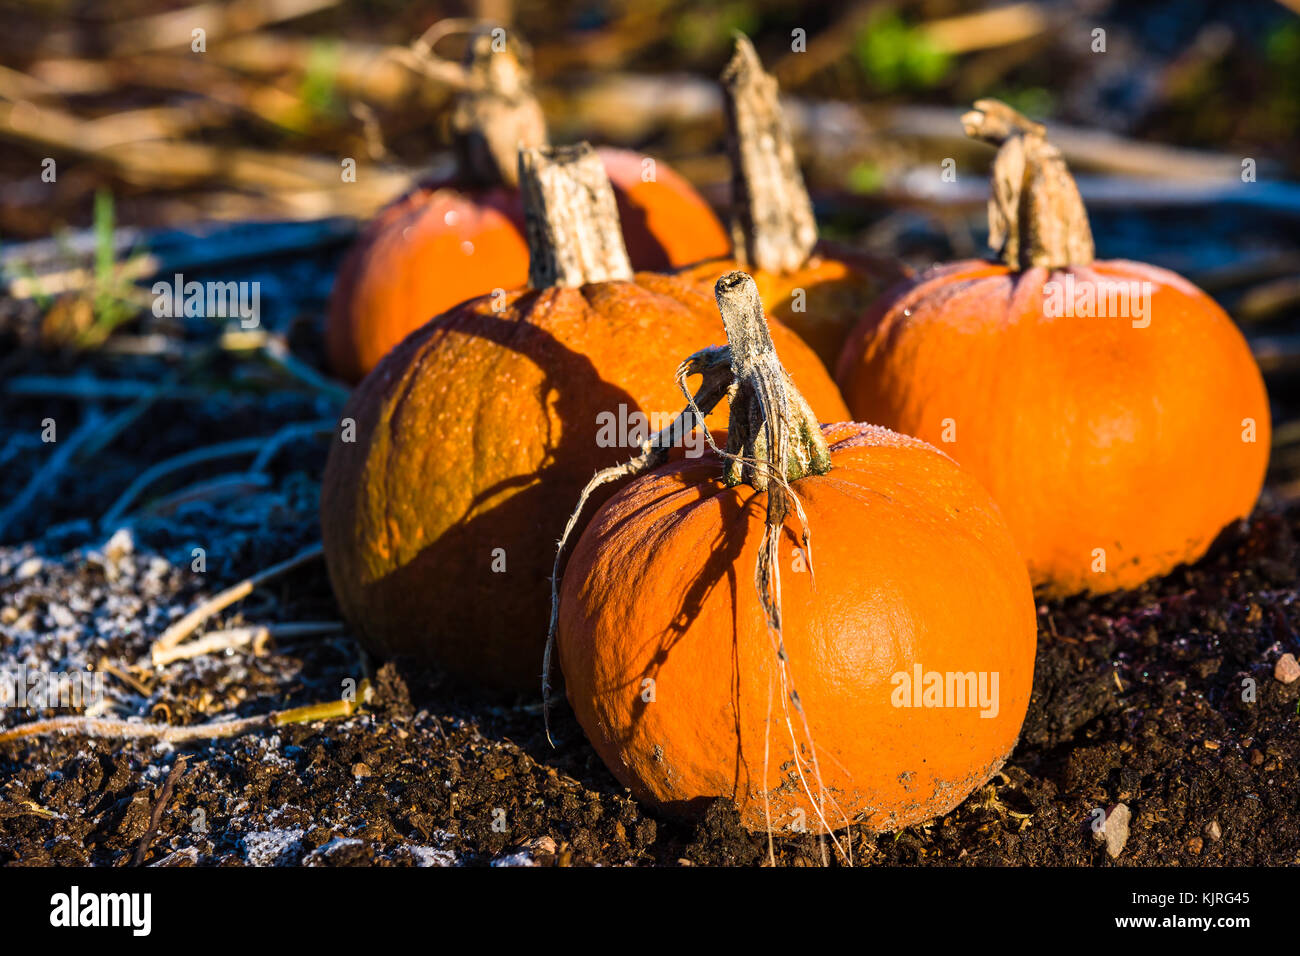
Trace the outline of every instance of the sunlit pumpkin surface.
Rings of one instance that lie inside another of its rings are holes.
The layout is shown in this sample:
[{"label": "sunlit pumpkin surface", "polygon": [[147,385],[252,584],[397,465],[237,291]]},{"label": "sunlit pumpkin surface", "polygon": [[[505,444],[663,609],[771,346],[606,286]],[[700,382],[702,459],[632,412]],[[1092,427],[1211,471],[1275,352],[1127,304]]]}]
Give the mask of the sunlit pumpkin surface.
[{"label": "sunlit pumpkin surface", "polygon": [[[792,482],[811,527],[811,555],[798,550],[800,524],[790,516],[779,558],[787,670],[785,686],[754,583],[755,568],[767,498],[747,485],[725,487],[718,457],[673,463],[635,480],[606,503],[584,533],[564,573],[558,648],[571,704],[590,741],[613,773],[641,799],[669,812],[693,815],[718,796],[736,801],[744,825],[753,830],[836,829],[855,821],[873,830],[893,830],[947,812],[998,769],[1015,744],[1031,693],[1036,637],[1035,608],[1026,570],[998,510],[976,480],[927,444],[879,428],[848,423],[823,427],[831,449],[832,471]],[[984,678],[989,706],[955,706],[957,699],[902,687],[919,669]],[[802,702],[802,714],[789,700],[792,689]],[[794,768],[796,741],[804,779]],[[814,743],[821,785],[811,766]]]},{"label": "sunlit pumpkin surface", "polygon": [[934,268],[872,310],[846,348],[836,375],[854,416],[921,437],[949,453],[984,483],[1004,513],[1029,564],[1032,579],[1044,592],[1055,595],[1130,587],[1200,556],[1226,524],[1251,512],[1262,485],[1271,441],[1269,407],[1261,375],[1239,330],[1213,300],[1176,274],[1145,264],[1116,260],[1072,268],[1076,291],[1089,284],[1106,294],[1104,282],[1150,283],[1149,315],[1044,315],[1052,280],[1063,284],[1067,273],[1035,268],[1016,274],[999,264],[974,261]]}]

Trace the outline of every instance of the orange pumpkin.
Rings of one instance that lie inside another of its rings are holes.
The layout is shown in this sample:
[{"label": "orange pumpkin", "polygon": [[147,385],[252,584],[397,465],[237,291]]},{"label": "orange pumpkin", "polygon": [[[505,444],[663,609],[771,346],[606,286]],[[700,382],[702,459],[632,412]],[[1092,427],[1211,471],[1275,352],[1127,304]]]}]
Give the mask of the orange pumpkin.
[{"label": "orange pumpkin", "polygon": [[815,352],[829,370],[833,370],[850,331],[880,294],[912,272],[904,265],[834,243],[818,241],[806,262],[787,272],[748,267],[733,259],[705,261],[683,270],[681,274],[706,286],[728,271],[750,268],[765,307],[771,315],[796,332]]},{"label": "orange pumpkin", "polygon": [[927,440],[947,451],[983,482],[1001,506],[1026,558],[1035,584],[1048,596],[1130,587],[1201,555],[1225,524],[1250,513],[1262,485],[1270,444],[1270,412],[1262,379],[1245,341],[1228,316],[1202,291],[1168,270],[1128,261],[1094,262],[1086,212],[1059,153],[1045,140],[1043,128],[995,101],[980,101],[964,119],[968,132],[999,145],[990,210],[991,241],[1002,253],[1003,262],[964,261],[932,269],[879,304],[855,332],[839,363],[838,378],[853,414]]},{"label": "orange pumpkin", "polygon": [[[646,436],[641,413],[665,414],[681,401],[672,378],[678,354],[722,340],[723,330],[707,296],[695,285],[657,273],[632,274],[619,233],[614,199],[594,151],[585,147],[556,151],[554,161],[528,151],[522,173],[530,220],[533,288],[471,299],[406,338],[358,387],[343,414],[355,424],[355,441],[335,440],[324,475],[321,507],[325,552],[336,598],[366,646],[383,655],[400,654],[434,660],[458,676],[489,686],[535,690],[544,635],[551,560],[572,499],[594,470],[627,457],[614,435],[636,444]],[[787,329],[777,334],[806,379],[820,413],[835,421],[848,416],[836,388],[812,353]]]},{"label": "orange pumpkin", "polygon": [[463,301],[499,288],[514,289],[527,282],[528,252],[511,196],[502,188],[468,194],[449,186],[423,185],[384,209],[369,223],[340,266],[330,300],[325,332],[327,354],[332,371],[347,382],[358,381],[413,329]]},{"label": "orange pumpkin", "polygon": [[[949,811],[1002,765],[1016,742],[1031,692],[1036,636],[1034,601],[1025,568],[995,504],[974,478],[933,447],[878,427],[854,423],[819,426],[775,356],[753,282],[735,272],[717,283],[736,384],[724,461],[715,455],[669,463],[630,481],[599,510],[582,535],[564,572],[558,615],[558,649],[569,701],[593,746],[616,777],[640,799],[668,813],[692,815],[719,796],[734,801],[750,830],[833,830],[853,822],[875,831],[897,829]],[[805,522],[771,476],[779,470],[802,505]],[[762,468],[738,465],[736,455],[762,462]]]},{"label": "orange pumpkin", "polygon": [[630,150],[599,148],[598,153],[613,187],[630,260],[635,269],[647,271],[670,271],[704,259],[725,255],[730,246],[727,233],[707,203],[685,179],[662,162]]},{"label": "orange pumpkin", "polygon": [[[465,68],[466,81],[453,120],[459,164],[455,177],[421,185],[380,212],[365,228],[339,268],[326,322],[326,348],[332,370],[344,380],[356,382],[410,332],[469,297],[522,287],[528,278],[528,249],[523,234],[523,206],[517,191],[516,153],[519,146],[540,146],[546,142],[545,121],[515,49],[493,51],[490,33],[472,38]],[[719,255],[727,248],[726,234],[714,214],[688,183],[662,163],[655,163],[655,178],[644,182],[642,157],[624,150],[601,151],[618,197],[634,268],[660,270]]]},{"label": "orange pumpkin", "polygon": [[683,274],[711,288],[720,274],[741,268],[755,280],[766,311],[797,332],[817,353],[829,370],[833,369],[850,330],[881,293],[912,272],[902,263],[819,240],[811,202],[798,167],[794,149],[780,106],[777,81],[765,72],[748,38],[738,36],[734,55],[722,76],[728,111],[729,145],[733,169],[733,200],[737,246],[734,258],[703,262],[683,270]]}]

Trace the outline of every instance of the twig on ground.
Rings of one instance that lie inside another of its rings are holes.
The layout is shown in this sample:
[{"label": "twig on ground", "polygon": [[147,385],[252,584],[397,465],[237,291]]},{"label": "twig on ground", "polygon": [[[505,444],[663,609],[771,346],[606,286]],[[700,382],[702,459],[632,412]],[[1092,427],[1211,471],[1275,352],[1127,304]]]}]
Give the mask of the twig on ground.
[{"label": "twig on ground", "polygon": [[345,626],[340,622],[294,622],[290,623],[228,629],[216,631],[166,649],[154,649],[151,653],[151,661],[154,667],[162,667],[179,660],[248,647],[255,656],[262,656],[272,639],[281,639],[342,633]]},{"label": "twig on ground", "polygon": [[70,376],[16,376],[7,383],[5,391],[12,395],[64,398],[89,401],[140,400],[165,396],[169,400],[198,400],[212,397],[214,391],[194,388],[163,388],[158,396],[153,395],[160,390],[158,383],[122,379],[104,380],[81,374]]},{"label": "twig on ground", "polygon": [[204,26],[206,43],[287,21],[297,19],[337,6],[340,0],[233,0],[228,3],[217,5],[202,3],[177,9],[119,19],[106,25],[103,30],[111,54],[117,56],[191,46],[194,26]]},{"label": "twig on ground", "polygon": [[280,336],[268,336],[262,346],[261,351],[270,361],[300,381],[310,386],[315,390],[335,400],[341,405],[347,402],[350,395],[349,390],[326,378],[315,369],[295,357]]},{"label": "twig on ground", "polygon": [[225,739],[267,728],[349,717],[361,708],[369,693],[368,684],[363,681],[357,692],[357,699],[324,702],[238,719],[183,726],[79,716],[65,716],[39,720],[0,731],[0,744],[50,734],[83,736],[110,740],[157,739],[173,744],[180,744],[203,740]]},{"label": "twig on ground", "polygon": [[270,642],[270,632],[264,627],[231,627],[224,631],[213,631],[191,641],[161,650],[154,649],[149,655],[154,667],[164,667],[176,661],[187,661],[191,658],[245,648],[252,650],[253,656],[260,657],[266,652],[266,647]]},{"label": "twig on ground", "polygon": [[182,505],[203,501],[227,501],[240,497],[249,497],[265,491],[271,483],[266,475],[243,472],[234,472],[199,481],[186,486],[147,506],[141,511],[157,517],[171,514]]},{"label": "twig on ground", "polygon": [[99,431],[96,435],[89,439],[79,451],[78,456],[83,461],[94,456],[100,452],[174,386],[177,376],[173,372],[126,408],[116,413]]},{"label": "twig on ground", "polygon": [[241,329],[232,329],[223,333],[220,339],[220,348],[232,352],[256,352],[293,377],[311,388],[332,398],[341,405],[346,402],[350,394],[348,389],[328,379],[315,369],[295,357],[290,350],[282,337],[270,334],[260,329],[245,330]]},{"label": "twig on ground", "polygon": [[198,448],[158,463],[144,472],[124,491],[103,516],[100,523],[102,528],[108,528],[120,519],[126,510],[144,489],[163,476],[199,463],[216,459],[258,453],[267,439],[257,438],[239,440]]},{"label": "twig on ground", "polygon": [[411,70],[455,90],[464,90],[470,87],[472,80],[468,71],[459,63],[446,59],[435,53],[434,48],[443,37],[458,33],[469,33],[486,25],[481,21],[469,18],[445,18],[436,22],[408,47],[393,47],[386,51],[387,56]]},{"label": "twig on ground", "polygon": [[149,826],[139,843],[133,859],[133,866],[141,865],[154,839],[164,811],[172,795],[176,782],[185,769],[188,757],[178,754],[163,784],[151,814]]},{"label": "twig on ground", "polygon": [[149,141],[109,144],[96,143],[85,129],[86,121],[76,115],[24,101],[13,104],[0,100],[0,136],[38,148],[88,158],[112,168],[119,176],[131,182],[156,188],[221,182],[285,202],[297,194],[327,193],[329,203],[314,202],[305,210],[311,218],[348,213],[366,216],[410,187],[416,171],[369,166],[355,182],[341,183],[338,164],[332,160],[254,149],[225,147],[190,141]]},{"label": "twig on ground", "polygon": [[98,666],[100,670],[117,678],[129,687],[142,699],[147,700],[150,696],[150,691],[141,681],[126,671],[106,660],[101,660]]},{"label": "twig on ground", "polygon": [[286,444],[299,437],[332,434],[338,423],[333,420],[320,420],[313,422],[305,422],[295,423],[285,426],[268,440],[249,468],[249,474],[259,474],[265,471],[275,456]]},{"label": "twig on ground", "polygon": [[307,548],[283,562],[249,577],[203,602],[193,610],[171,626],[160,636],[151,649],[151,657],[176,646],[208,619],[220,611],[245,597],[260,585],[321,556],[323,552],[323,545],[318,543]]},{"label": "twig on ground", "polygon": [[1300,276],[1292,275],[1276,279],[1254,286],[1243,294],[1234,312],[1235,317],[1240,321],[1256,322],[1271,318],[1300,304]]}]

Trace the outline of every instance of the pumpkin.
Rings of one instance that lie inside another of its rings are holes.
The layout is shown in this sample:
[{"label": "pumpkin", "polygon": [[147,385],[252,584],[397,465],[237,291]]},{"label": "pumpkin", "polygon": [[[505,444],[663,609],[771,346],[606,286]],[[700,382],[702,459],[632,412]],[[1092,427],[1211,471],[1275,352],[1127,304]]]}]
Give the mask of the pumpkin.
[{"label": "pumpkin", "polygon": [[1126,588],[1200,557],[1224,525],[1249,513],[1262,486],[1270,444],[1269,405],[1260,373],[1240,332],[1217,304],[1192,284],[1166,269],[1129,261],[1096,261],[1085,208],[1060,154],[1045,138],[1044,128],[996,101],[984,100],[962,119],[969,134],[998,145],[990,204],[990,240],[1002,261],[967,261],[936,267],[891,294],[865,318],[841,357],[837,378],[854,414],[939,445],[982,481],[999,502],[1027,560],[1032,578],[1045,596]]},{"label": "pumpkin", "polygon": [[[330,300],[325,337],[330,366],[341,378],[355,383],[406,335],[459,302],[500,289],[513,290],[527,283],[529,261],[522,202],[517,192],[516,155],[519,146],[541,146],[547,139],[544,118],[515,44],[494,51],[490,32],[472,37],[463,71],[464,80],[452,121],[458,164],[452,177],[423,183],[385,208],[367,225],[341,264]],[[613,181],[634,268],[661,270],[721,254],[727,247],[726,234],[714,214],[687,182],[661,162],[645,167],[646,159],[628,151],[606,150],[601,152]]]},{"label": "pumpkin", "polygon": [[874,831],[897,829],[949,811],[999,768],[1013,749],[1031,695],[1037,616],[1027,573],[997,506],[973,477],[927,443],[857,422],[821,426],[777,357],[754,283],[743,273],[731,273],[716,284],[734,389],[725,452],[643,468],[601,507],[582,534],[564,571],[558,609],[557,648],[569,700],[585,734],[608,768],[637,798],[670,815],[694,815],[718,796],[733,801],[749,830],[831,831],[852,823]]},{"label": "pumpkin", "polygon": [[[536,692],[538,664],[544,640],[550,562],[572,498],[595,469],[620,460],[649,433],[643,415],[668,414],[679,402],[671,377],[677,354],[722,340],[723,330],[710,300],[697,286],[661,273],[632,273],[620,235],[614,197],[595,151],[586,147],[524,152],[520,161],[531,248],[530,288],[484,296],[464,302],[407,337],[356,389],[343,413],[344,428],[331,447],[322,485],[322,533],[330,578],[341,609],[367,648],[383,656],[399,654],[437,662],[453,675],[482,685]],[[809,383],[809,393],[820,413],[836,421],[848,416],[834,383],[794,334],[782,328],[777,336]]]},{"label": "pumpkin", "polygon": [[603,147],[597,150],[613,188],[630,260],[635,269],[647,271],[670,271],[707,259],[725,255],[729,247],[728,234],[707,203],[684,178],[661,161],[630,150]]},{"label": "pumpkin", "polygon": [[728,145],[733,171],[733,233],[737,244],[732,258],[700,263],[682,272],[711,288],[720,274],[741,268],[753,275],[766,310],[799,334],[817,353],[829,369],[833,369],[848,334],[873,301],[890,286],[911,273],[903,264],[833,243],[819,241],[811,201],[797,164],[794,146],[780,106],[777,80],[765,72],[749,39],[738,35],[734,55],[722,76],[728,120]]},{"label": "pumpkin", "polygon": [[470,195],[452,187],[430,184],[419,187],[383,210],[369,223],[340,266],[330,299],[325,334],[327,356],[333,372],[346,381],[357,382],[413,329],[464,300],[489,292],[497,287],[513,289],[526,283],[528,252],[509,195],[501,189]]}]

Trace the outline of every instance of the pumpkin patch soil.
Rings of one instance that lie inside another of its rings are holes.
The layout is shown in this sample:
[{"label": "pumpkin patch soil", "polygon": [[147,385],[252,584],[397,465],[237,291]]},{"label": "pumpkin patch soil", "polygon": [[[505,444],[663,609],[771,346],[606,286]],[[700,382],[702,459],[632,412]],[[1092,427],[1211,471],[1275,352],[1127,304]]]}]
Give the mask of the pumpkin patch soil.
[{"label": "pumpkin patch soil", "polygon": [[[0,550],[0,665],[70,669],[111,665],[137,683],[109,674],[105,687],[114,713],[185,724],[336,699],[345,680],[373,680],[370,706],[347,720],[297,725],[192,746],[69,736],[0,744],[0,863],[128,865],[146,839],[145,863],[176,865],[691,865],[759,864],[767,857],[766,840],[740,830],[734,812],[719,803],[696,825],[659,819],[640,809],[602,766],[562,701],[556,715],[556,748],[547,744],[537,701],[483,697],[403,661],[369,663],[349,635],[293,639],[260,656],[240,653],[193,658],[155,672],[133,668],[165,626],[201,598],[316,541],[316,507],[325,443],[308,437],[287,445],[271,466],[268,486],[227,501],[196,501],[163,515],[138,514],[130,533],[91,525],[142,466],[187,448],[265,432],[324,412],[312,396],[231,394],[196,403],[158,405],[155,427],[130,432],[99,455],[95,468],[70,473],[33,507],[28,528]],[[1247,523],[1226,530],[1207,558],[1133,592],[1052,602],[1039,607],[1040,649],[1032,703],[1020,744],[1001,773],[944,818],[894,834],[852,834],[853,859],[866,864],[1292,864],[1300,861],[1300,682],[1284,685],[1272,676],[1279,655],[1300,652],[1299,506],[1280,512],[1266,501]],[[335,619],[337,614],[321,562],[279,579],[221,616],[213,626]],[[1131,835],[1113,862],[1088,828],[1092,813],[1121,801],[1132,810]],[[50,400],[8,396],[0,448],[52,408]],[[778,864],[818,865],[825,849],[814,836],[776,839]],[[149,840],[149,822],[169,771],[180,755],[188,757]],[[10,489],[25,485],[38,456],[12,454],[5,466]],[[209,556],[205,575],[190,571],[196,545]],[[0,717],[7,728],[35,716],[12,708]]]}]

